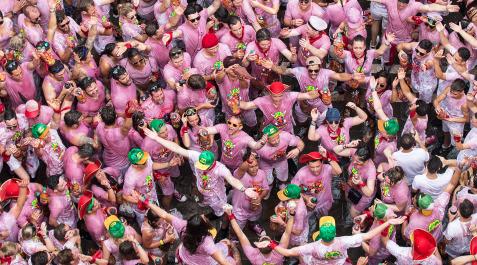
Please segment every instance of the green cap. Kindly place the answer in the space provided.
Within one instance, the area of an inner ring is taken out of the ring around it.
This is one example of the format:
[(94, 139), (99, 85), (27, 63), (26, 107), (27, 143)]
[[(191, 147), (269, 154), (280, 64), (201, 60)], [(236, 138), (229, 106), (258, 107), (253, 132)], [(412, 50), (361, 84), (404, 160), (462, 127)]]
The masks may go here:
[(380, 220), (382, 220), (386, 215), (387, 210), (388, 208), (385, 204), (381, 203), (379, 203), (375, 205), (374, 212), (374, 217), (375, 217)]
[(385, 132), (389, 135), (393, 135), (392, 136), (397, 134), (399, 130), (399, 123), (397, 119), (395, 118), (393, 118), (386, 121), (382, 120), (380, 120), (378, 122), (378, 127), (379, 131), (384, 132)]
[(263, 133), (268, 135), (270, 137), (274, 135), (279, 132), (279, 130), (275, 125), (271, 124), (267, 125), (262, 131)]
[(210, 151), (207, 150), (200, 153), (199, 158), (196, 162), (195, 165), (195, 167), (201, 170), (205, 170), (209, 169), (211, 165), (215, 162), (215, 155)]
[(157, 132), (161, 131), (160, 130), (165, 124), (164, 120), (160, 119), (155, 119), (150, 122), (150, 128)]
[(429, 209), (430, 207), (433, 203), (434, 202), (432, 197), (430, 195), (426, 194), (424, 195), (420, 195), (417, 202), (418, 207), (423, 210)]
[(128, 154), (128, 158), (131, 164), (138, 165), (144, 165), (149, 157), (149, 153), (145, 152), (139, 148), (134, 148), (130, 150)]
[(112, 215), (105, 219), (104, 224), (104, 225), (107, 229), (110, 235), (114, 238), (122, 238), (124, 235), (125, 231), (125, 227), (124, 225), (119, 219), (116, 215)]
[(294, 184), (288, 184), (285, 189), (281, 190), (277, 193), (278, 197), (281, 201), (285, 201), (291, 199), (299, 199), (301, 194), (301, 189), (298, 185)]
[(312, 236), (313, 240), (317, 240), (321, 239), (325, 242), (331, 242), (336, 236), (336, 227), (335, 220), (333, 217), (329, 216), (324, 216), (320, 218), (319, 223), (319, 231), (315, 232)]
[(41, 139), (45, 137), (49, 130), (48, 126), (42, 123), (38, 123), (34, 125), (31, 130), (32, 130), (32, 134), (34, 138), (39, 139)]

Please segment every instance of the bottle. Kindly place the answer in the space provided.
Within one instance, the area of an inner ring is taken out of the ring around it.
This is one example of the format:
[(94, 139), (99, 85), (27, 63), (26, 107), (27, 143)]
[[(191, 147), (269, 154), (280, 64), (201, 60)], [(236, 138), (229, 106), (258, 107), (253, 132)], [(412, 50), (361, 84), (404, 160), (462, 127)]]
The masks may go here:
[(41, 191), (39, 198), (40, 196), (40, 203), (44, 205), (48, 204), (49, 198), (48, 199), (47, 188), (45, 187), (43, 187), (42, 193)]
[(179, 114), (176, 112), (172, 112), (170, 115), (170, 119), (173, 127), (177, 129), (178, 128), (180, 127), (180, 122), (181, 118)]
[(317, 199), (314, 197), (312, 197), (311, 200), (312, 203), (316, 204), (317, 203)]

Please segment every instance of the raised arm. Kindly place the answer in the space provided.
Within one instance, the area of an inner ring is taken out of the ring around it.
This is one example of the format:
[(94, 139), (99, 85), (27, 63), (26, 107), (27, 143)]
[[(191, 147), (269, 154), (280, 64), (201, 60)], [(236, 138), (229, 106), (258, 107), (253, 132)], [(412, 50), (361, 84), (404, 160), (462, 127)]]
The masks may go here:
[(447, 12), (458, 12), (460, 8), (456, 5), (449, 5), (431, 4), (425, 4), (427, 5), (422, 5), (419, 9), (420, 12)]
[(157, 135), (157, 133), (147, 128), (144, 128), (143, 130), (146, 136), (150, 137), (153, 140), (159, 143), (163, 146), (171, 151), (180, 155), (184, 157), (188, 158), (188, 150), (183, 148), (176, 143), (162, 138)]
[(258, 108), (254, 102), (252, 101), (247, 101), (249, 102), (244, 101), (240, 101), (239, 104), (240, 109), (245, 110), (254, 110)]
[(376, 55), (378, 56), (382, 56), (390, 46), (390, 45), (395, 39), (395, 35), (392, 33), (388, 34), (385, 34), (385, 37), (380, 47), (376, 51)]
[(286, 226), (285, 231), (280, 240), (280, 245), (281, 245), (285, 248), (287, 248), (289, 244), (290, 237), (294, 223), (294, 216), (289, 215), (288, 220)]
[(403, 223), (406, 218), (407, 217), (401, 217), (397, 218), (391, 219), (362, 235), (363, 237), (363, 241), (367, 241), (377, 236), (381, 236), (379, 234), (390, 225), (398, 225)]
[(310, 141), (317, 141), (321, 138), (319, 134), (316, 131), (316, 127), (318, 126), (317, 122), (318, 118), (321, 114), (316, 107), (311, 110), (311, 122), (309, 127), (307, 136)]
[(384, 113), (380, 99), (375, 89), (375, 84), (372, 88), (373, 106), (376, 113), (379, 119), (386, 121), (389, 120), (389, 117)]
[(462, 36), (466, 42), (468, 42), (473, 48), (477, 48), (477, 39), (473, 36), (464, 31), (459, 22), (459, 25), (456, 24), (451, 22), (449, 25), (451, 29)]
[(167, 221), (169, 223), (171, 223), (175, 217), (171, 214), (164, 210), (158, 206), (152, 203), (151, 203), (148, 205), (150, 209), (151, 210), (155, 213), (160, 217)]
[(207, 8), (207, 15), (210, 16), (212, 15), (220, 8), (221, 4), (220, 0), (214, 0), (212, 4), (208, 7)]
[(399, 68), (398, 73), (399, 84), (402, 92), (409, 102), (416, 102), (414, 101), (418, 99), (417, 98), (411, 91), (409, 86), (405, 80), (405, 76), (406, 74), (404, 69), (403, 68)]
[(366, 113), (354, 103), (353, 102), (349, 102), (345, 105), (348, 107), (355, 111), (356, 111), (357, 115), (352, 118), (352, 126), (355, 126), (360, 124), (366, 121), (368, 117)]

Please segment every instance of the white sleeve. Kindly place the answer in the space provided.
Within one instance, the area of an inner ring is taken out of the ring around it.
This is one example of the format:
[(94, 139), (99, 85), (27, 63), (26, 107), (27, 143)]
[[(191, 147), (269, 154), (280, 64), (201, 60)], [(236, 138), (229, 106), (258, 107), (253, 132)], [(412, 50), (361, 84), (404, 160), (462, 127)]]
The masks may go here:
[(192, 163), (196, 163), (194, 162), (198, 161), (200, 154), (199, 152), (192, 150), (188, 150), (188, 154), (187, 154), (189, 159)]
[(12, 172), (13, 171), (14, 171), (20, 168), (21, 166), (20, 160), (19, 162), (13, 155), (11, 155), (9, 161), (8, 160), (7, 164)]
[(447, 228), (446, 229), (443, 233), (443, 234), (448, 241), (450, 241), (458, 236), (456, 232), (456, 227), (457, 229), (459, 224), (455, 222), (459, 222), (459, 220), (457, 219), (448, 224)]
[(363, 241), (363, 235), (361, 234), (357, 234), (355, 235), (342, 237), (341, 239), (342, 243), (347, 247), (345, 248), (352, 248), (361, 246), (361, 245)]
[(405, 247), (401, 247), (391, 240), (388, 240), (386, 247), (386, 248), (391, 254), (392, 255), (396, 257), (396, 258), (406, 256), (406, 253), (410, 252), (411, 248)]

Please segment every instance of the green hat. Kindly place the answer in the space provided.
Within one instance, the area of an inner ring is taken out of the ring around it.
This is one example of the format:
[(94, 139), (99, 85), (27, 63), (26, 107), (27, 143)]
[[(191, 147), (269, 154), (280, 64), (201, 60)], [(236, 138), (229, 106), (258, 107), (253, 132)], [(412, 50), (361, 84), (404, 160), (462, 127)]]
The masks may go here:
[(301, 189), (298, 185), (294, 184), (288, 184), (285, 189), (281, 190), (277, 193), (278, 197), (281, 201), (285, 201), (291, 199), (300, 199)]
[(199, 169), (200, 170), (206, 170), (210, 168), (210, 166), (212, 166), (215, 161), (215, 155), (210, 151), (207, 150), (200, 153), (199, 158), (195, 163), (195, 167)]
[(393, 119), (389, 119), (386, 121), (382, 120), (378, 120), (378, 130), (382, 132), (386, 132), (388, 135), (392, 135), (392, 136), (397, 134), (399, 130), (399, 124), (397, 119), (395, 118), (391, 118)]
[(128, 154), (128, 158), (131, 164), (138, 165), (142, 165), (146, 163), (149, 156), (148, 152), (145, 152), (139, 148), (134, 148), (130, 150)]
[(270, 137), (278, 133), (279, 131), (279, 130), (275, 125), (271, 124), (267, 125), (262, 131), (263, 133), (268, 135)]
[(104, 224), (110, 235), (114, 238), (122, 238), (124, 235), (125, 231), (125, 227), (124, 225), (119, 219), (116, 215), (112, 215), (105, 219)]
[(335, 220), (333, 217), (329, 216), (324, 216), (320, 218), (319, 223), (319, 231), (315, 232), (312, 236), (313, 240), (317, 240), (321, 239), (325, 242), (329, 242), (333, 240), (336, 236), (336, 227)]
[(425, 210), (431, 208), (432, 208), (433, 204), (433, 199), (430, 195), (426, 194), (422, 195), (421, 194), (418, 198), (417, 204), (418, 206), (421, 210)]
[(49, 130), (48, 126), (42, 123), (38, 123), (34, 125), (31, 130), (32, 130), (32, 134), (34, 138), (39, 139), (43, 139), (47, 134)]
[(160, 130), (165, 124), (164, 120), (160, 119), (153, 119), (150, 123), (150, 128), (157, 132), (161, 131)]
[(386, 215), (387, 210), (388, 208), (385, 204), (381, 203), (379, 203), (375, 205), (374, 212), (374, 217), (375, 217), (380, 220), (382, 220)]

